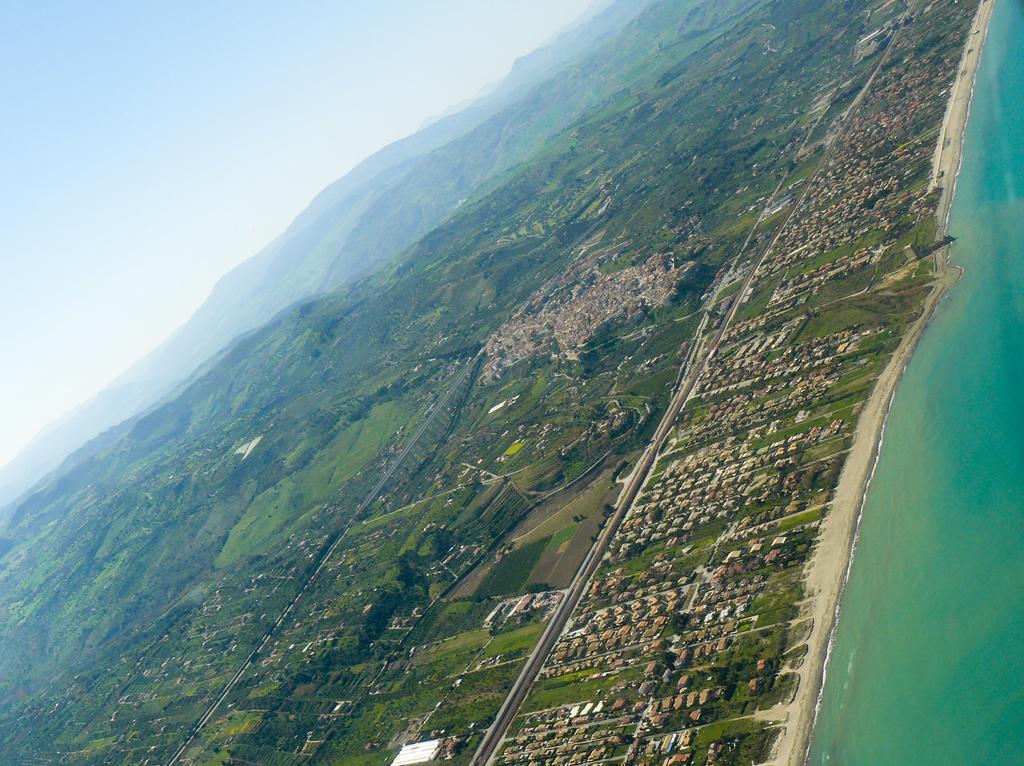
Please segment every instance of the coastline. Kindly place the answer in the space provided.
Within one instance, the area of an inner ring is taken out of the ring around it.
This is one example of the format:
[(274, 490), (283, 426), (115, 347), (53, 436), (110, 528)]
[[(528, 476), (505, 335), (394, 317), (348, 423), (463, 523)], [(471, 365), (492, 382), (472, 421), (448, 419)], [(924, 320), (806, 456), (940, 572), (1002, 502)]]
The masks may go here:
[[(900, 344), (883, 371), (858, 418), (855, 440), (844, 465), (829, 514), (825, 516), (805, 580), (811, 627), (806, 641), (808, 649), (795, 673), (798, 687), (790, 703), (766, 712), (764, 716), (784, 725), (768, 763), (778, 766), (803, 766), (807, 759), (843, 592), (855, 552), (862, 510), (881, 447), (890, 406), (897, 387), (918, 342), (945, 293), (958, 281), (963, 271), (949, 262), (949, 247), (935, 253), (936, 279), (917, 320), (908, 328)], [(950, 95), (933, 162), (932, 189), (942, 186), (936, 212), (938, 240), (946, 237), (951, 204), (962, 157), (963, 142), (974, 90), (974, 83), (996, 0), (980, 1)]]

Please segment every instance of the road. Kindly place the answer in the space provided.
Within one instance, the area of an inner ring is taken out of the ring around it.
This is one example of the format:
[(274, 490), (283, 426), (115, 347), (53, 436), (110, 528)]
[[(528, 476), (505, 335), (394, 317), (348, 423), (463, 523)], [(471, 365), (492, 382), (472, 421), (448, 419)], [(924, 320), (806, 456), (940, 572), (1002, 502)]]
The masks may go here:
[[(616, 503), (614, 513), (604, 527), (582, 563), (574, 579), (545, 629), (539, 641), (471, 761), (472, 766), (480, 766), (491, 763), (496, 750), (522, 702), (580, 600), (592, 576), (597, 569), (611, 541), (639, 493), (683, 406), (692, 393), (701, 374), (717, 349), (727, 327), (740, 304), (737, 299), (721, 327), (715, 334), (706, 354), (693, 365), (704, 321), (698, 330), (692, 352), (683, 366), (682, 381), (678, 387), (652, 438), (629, 477)], [(753, 277), (756, 267), (747, 276), (738, 294), (744, 294)]]
[[(474, 755), (471, 766), (483, 766), (492, 764), (498, 747), (540, 670), (569, 620), (614, 536), (644, 484), (681, 410), (692, 394), (698, 381), (715, 355), (726, 332), (734, 320), (747, 295), (760, 267), (771, 252), (805, 199), (816, 171), (769, 243), (763, 248), (748, 271), (721, 325), (715, 332), (704, 354), (697, 359), (700, 335), (718, 295), (712, 296), (691, 353), (681, 367), (680, 382), (666, 411), (618, 499), (615, 510), (586, 557), (530, 657)], [(763, 210), (768, 211), (784, 185), (781, 181), (766, 203)], [(750, 231), (737, 260), (749, 245), (760, 222), (760, 217)], [(831, 143), (819, 166), (820, 170), (831, 151)]]

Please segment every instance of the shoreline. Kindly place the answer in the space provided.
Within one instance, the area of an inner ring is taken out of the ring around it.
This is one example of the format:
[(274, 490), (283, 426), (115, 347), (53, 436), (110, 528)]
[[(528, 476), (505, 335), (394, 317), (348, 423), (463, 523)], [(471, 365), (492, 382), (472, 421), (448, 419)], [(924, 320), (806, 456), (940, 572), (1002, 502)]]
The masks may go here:
[[(854, 558), (863, 507), (879, 456), (890, 407), (898, 385), (920, 339), (945, 294), (959, 279), (963, 271), (950, 262), (948, 246), (935, 253), (936, 278), (919, 316), (909, 328), (884, 369), (859, 416), (854, 441), (839, 480), (830, 512), (825, 516), (805, 578), (811, 626), (806, 642), (808, 649), (796, 671), (797, 687), (791, 702), (768, 713), (784, 727), (767, 762), (776, 766), (805, 766), (827, 673), (827, 667), (841, 606), (842, 596)], [(932, 190), (942, 181), (951, 178), (953, 182), (944, 184), (936, 210), (938, 241), (947, 235), (950, 208), (962, 159), (963, 142), (974, 91), (974, 84), (996, 0), (982, 0), (974, 17), (950, 95), (933, 162)]]

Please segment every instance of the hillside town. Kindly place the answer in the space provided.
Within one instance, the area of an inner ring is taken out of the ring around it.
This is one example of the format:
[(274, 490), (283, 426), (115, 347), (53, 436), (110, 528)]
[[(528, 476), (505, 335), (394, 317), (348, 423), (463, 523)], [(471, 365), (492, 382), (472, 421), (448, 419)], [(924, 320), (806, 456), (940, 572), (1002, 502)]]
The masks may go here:
[(482, 371), (483, 381), (494, 380), (504, 370), (521, 361), (541, 355), (551, 354), (571, 358), (604, 326), (614, 320), (628, 320), (644, 310), (662, 305), (671, 297), (676, 285), (690, 265), (676, 266), (672, 257), (655, 255), (639, 264), (604, 273), (600, 269), (594, 256), (586, 257), (576, 262), (552, 284), (544, 287), (518, 312), (489, 338), (485, 348), (487, 358)]

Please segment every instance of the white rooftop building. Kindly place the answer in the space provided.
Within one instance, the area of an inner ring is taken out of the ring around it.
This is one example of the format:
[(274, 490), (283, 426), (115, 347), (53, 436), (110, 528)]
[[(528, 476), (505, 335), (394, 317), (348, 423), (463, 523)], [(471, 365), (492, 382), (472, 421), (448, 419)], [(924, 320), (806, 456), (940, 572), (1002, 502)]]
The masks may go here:
[(427, 741), (405, 745), (392, 762), (392, 766), (408, 766), (412, 764), (417, 764), (424, 763), (433, 759), (440, 749), (441, 739), (435, 739)]

